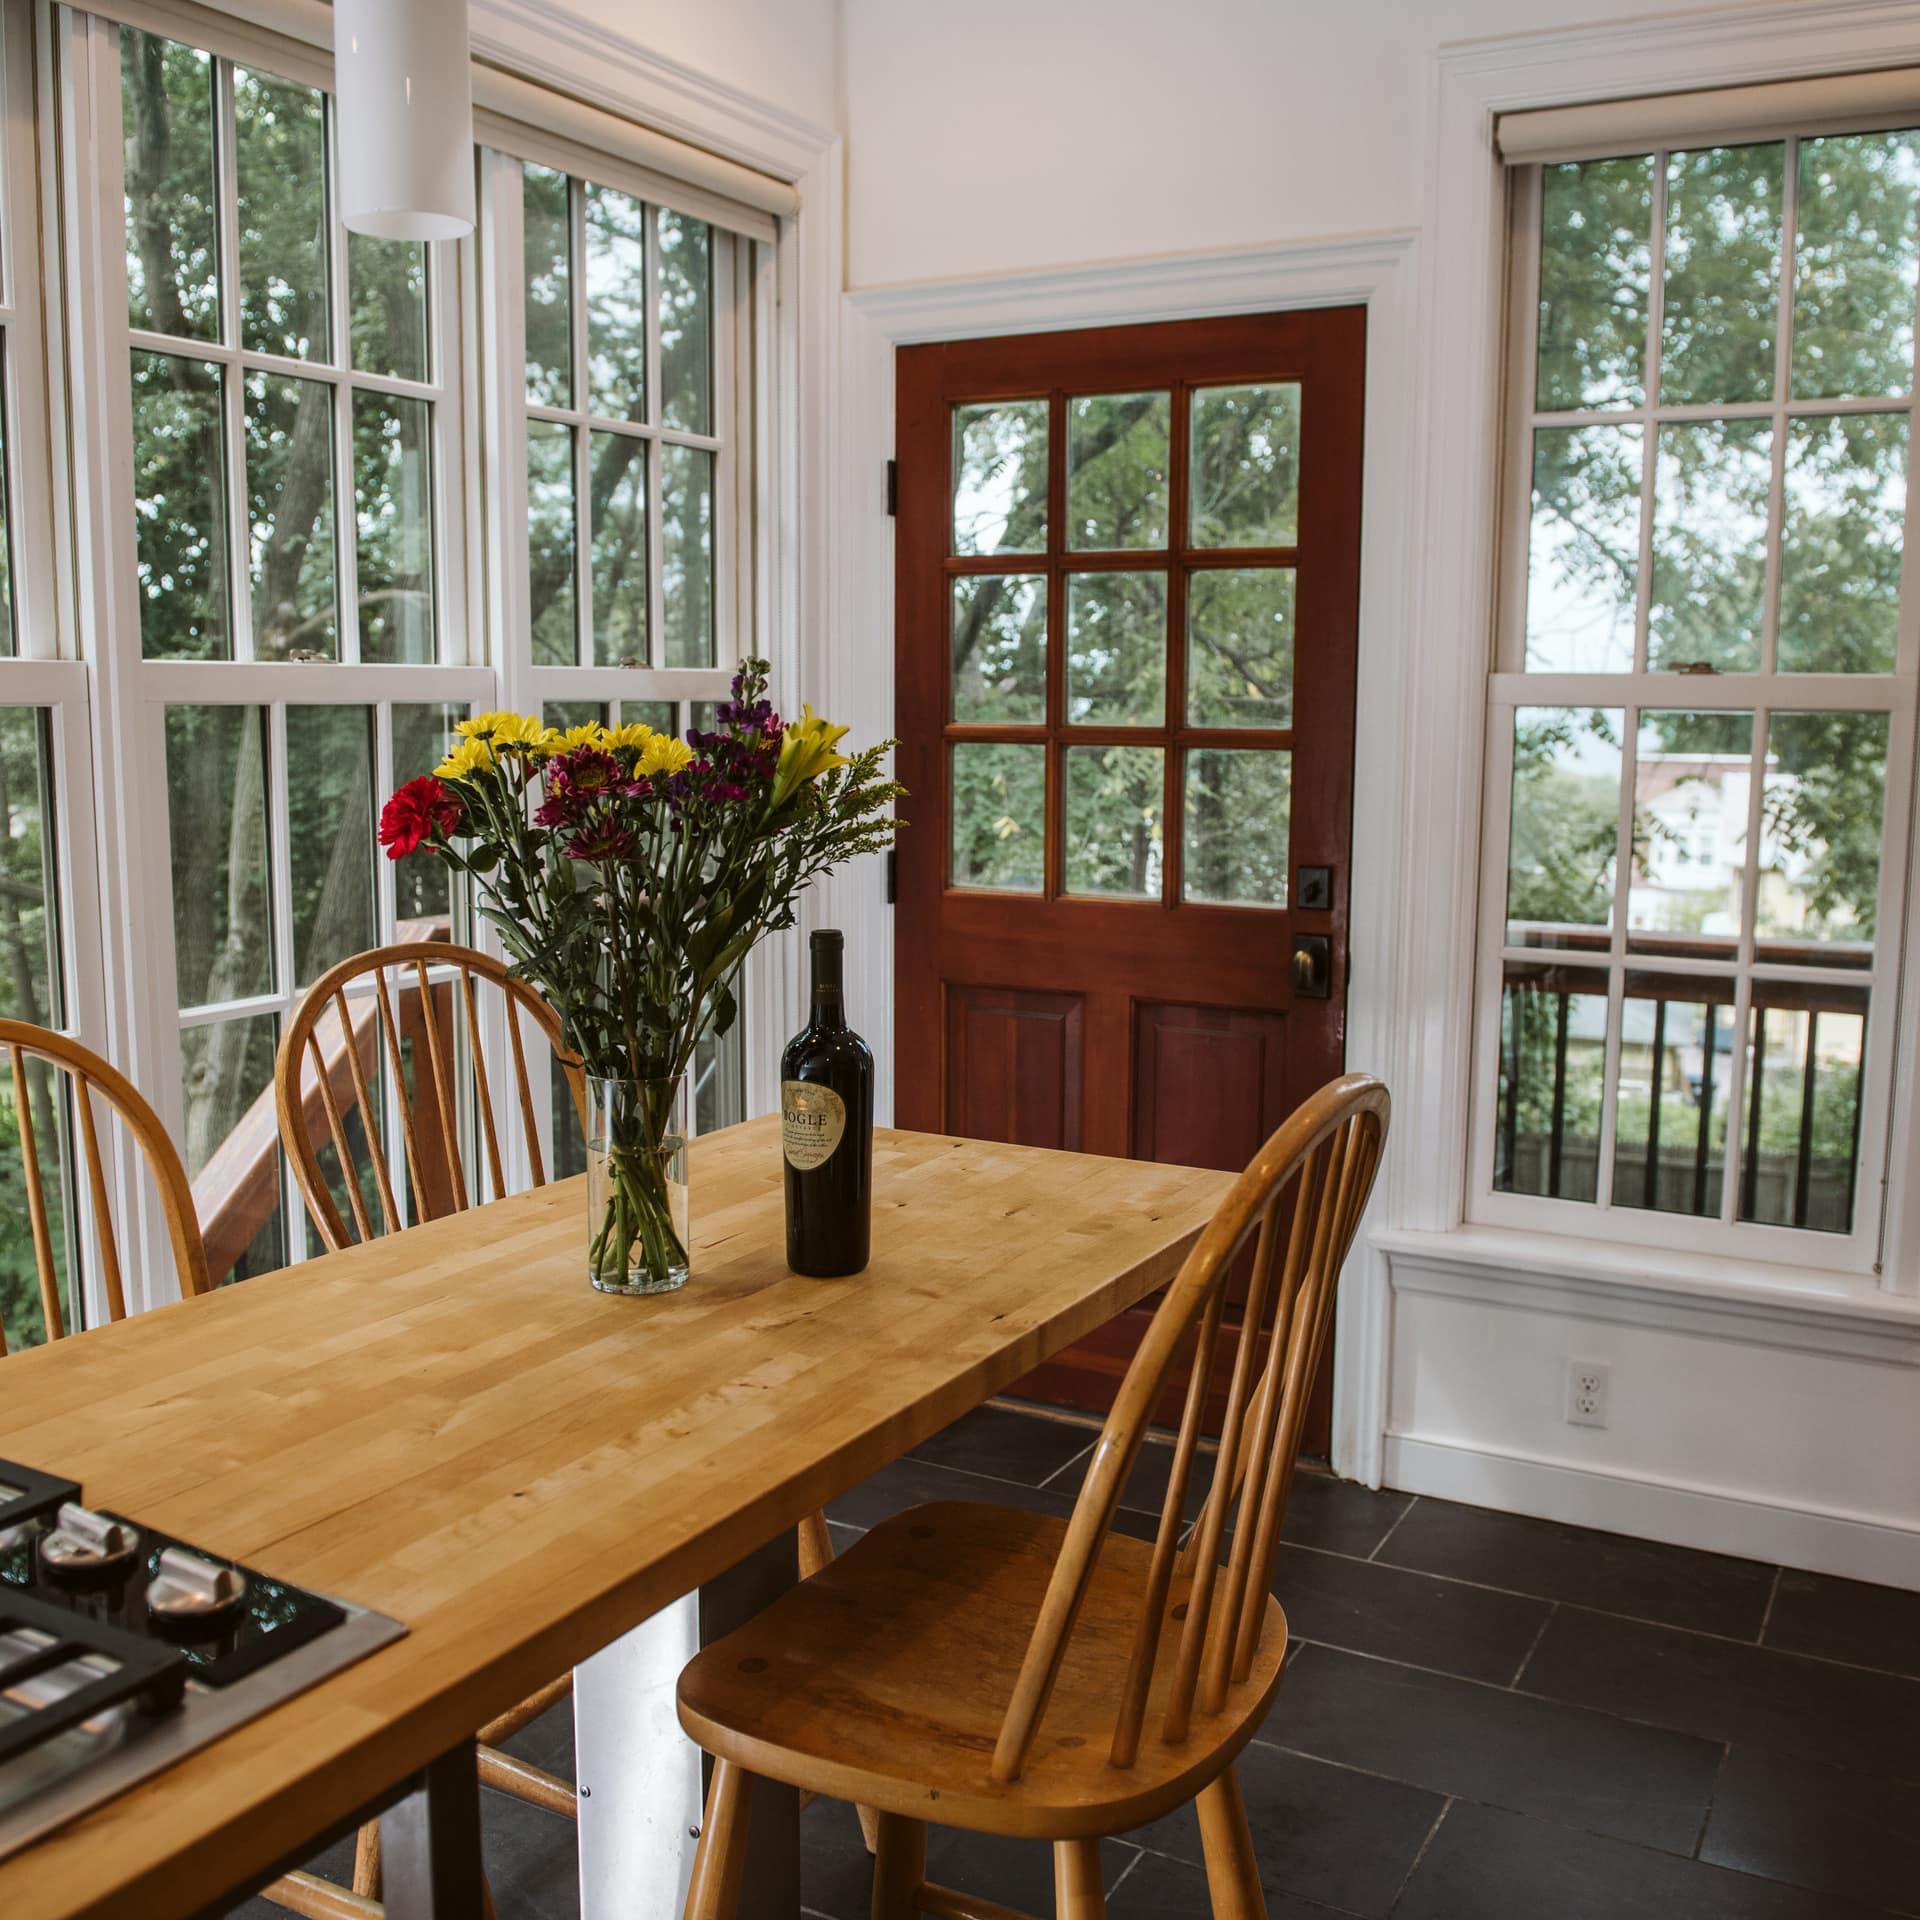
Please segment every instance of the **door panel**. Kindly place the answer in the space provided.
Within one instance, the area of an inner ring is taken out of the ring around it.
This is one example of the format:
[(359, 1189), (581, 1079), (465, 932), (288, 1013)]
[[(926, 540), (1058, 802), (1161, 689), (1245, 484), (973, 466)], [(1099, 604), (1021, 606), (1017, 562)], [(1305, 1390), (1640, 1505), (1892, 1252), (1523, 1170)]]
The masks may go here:
[(959, 984), (948, 989), (947, 1088), (946, 1130), (969, 1137), (1068, 1151), (1082, 1150), (1081, 1119), (1083, 1000), (1077, 995)]
[[(939, 344), (902, 350), (898, 362), (897, 687), (901, 777), (913, 795), (898, 849), (896, 1103), (902, 1125), (1238, 1169), (1290, 1109), (1343, 1066), (1365, 316), (1356, 308)], [(1050, 1364), (1025, 1389), (1103, 1409), (1146, 1320), (1135, 1312)], [(1289, 958), (1297, 933), (1326, 940), (1330, 993), (1296, 996)], [(1301, 867), (1326, 868), (1330, 885), (1302, 907), (1295, 882)]]

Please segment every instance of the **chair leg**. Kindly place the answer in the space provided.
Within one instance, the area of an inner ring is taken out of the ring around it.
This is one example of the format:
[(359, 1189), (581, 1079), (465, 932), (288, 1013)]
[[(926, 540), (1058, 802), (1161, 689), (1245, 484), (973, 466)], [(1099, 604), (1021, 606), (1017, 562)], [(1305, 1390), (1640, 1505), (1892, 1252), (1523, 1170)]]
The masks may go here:
[(1097, 1839), (1060, 1841), (1054, 1846), (1054, 1864), (1056, 1920), (1103, 1920), (1106, 1912), (1100, 1843)]
[(371, 1821), (358, 1828), (352, 1880), (352, 1892), (374, 1901), (380, 1900), (382, 1892), (380, 1829), (377, 1821)]
[(685, 1920), (732, 1920), (737, 1904), (746, 1857), (752, 1777), (729, 1760), (715, 1760), (701, 1833), (691, 1877)]
[(918, 1912), (918, 1895), (925, 1878), (926, 1830), (924, 1823), (878, 1811), (870, 1920), (913, 1920)]
[(1214, 1920), (1267, 1920), (1267, 1910), (1243, 1800), (1234, 1768), (1230, 1764), (1197, 1798), (1203, 1852)]

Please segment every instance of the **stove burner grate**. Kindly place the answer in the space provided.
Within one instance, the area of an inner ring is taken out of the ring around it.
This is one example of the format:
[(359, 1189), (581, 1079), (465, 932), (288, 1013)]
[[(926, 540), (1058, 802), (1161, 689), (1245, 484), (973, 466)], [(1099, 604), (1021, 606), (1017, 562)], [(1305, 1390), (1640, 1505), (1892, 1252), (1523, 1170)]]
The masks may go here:
[[(162, 1713), (180, 1704), (189, 1663), (179, 1650), (140, 1638), (0, 1584), (0, 1703), (17, 1711), (0, 1724), (0, 1764), (121, 1705), (136, 1703), (150, 1713)], [(65, 1674), (70, 1682), (47, 1698), (49, 1689), (32, 1685)]]

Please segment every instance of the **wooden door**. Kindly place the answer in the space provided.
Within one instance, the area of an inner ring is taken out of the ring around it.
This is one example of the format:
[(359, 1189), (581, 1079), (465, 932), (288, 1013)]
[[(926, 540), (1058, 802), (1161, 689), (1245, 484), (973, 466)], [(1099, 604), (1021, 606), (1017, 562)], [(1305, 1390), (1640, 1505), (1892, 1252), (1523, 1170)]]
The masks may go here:
[[(898, 850), (896, 1108), (902, 1126), (1163, 1161), (1237, 1169), (1300, 1099), (1342, 1068), (1358, 582), (1365, 311), (1354, 308), (945, 343), (898, 355), (897, 724), (910, 821)], [(1143, 1307), (1039, 1370), (1021, 1391), (1103, 1411), (1147, 1321)], [(1306, 956), (1325, 997), (1295, 990), (1297, 937), (1324, 941), (1324, 957)]]

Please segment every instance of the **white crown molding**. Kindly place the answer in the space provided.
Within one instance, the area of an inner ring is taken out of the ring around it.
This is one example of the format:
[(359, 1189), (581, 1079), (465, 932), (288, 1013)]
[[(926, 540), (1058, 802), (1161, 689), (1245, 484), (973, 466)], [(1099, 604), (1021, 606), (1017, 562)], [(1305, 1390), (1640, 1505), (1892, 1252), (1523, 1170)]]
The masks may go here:
[(803, 178), (836, 139), (835, 132), (729, 84), (720, 82), (547, 0), (471, 0), (471, 38), (476, 56), (732, 159), (792, 182)]
[(1396, 1434), (1385, 1442), (1387, 1483), (1400, 1490), (1693, 1548), (1909, 1589), (1920, 1589), (1920, 1530), (1875, 1514), (1768, 1501), (1737, 1491), (1675, 1479), (1611, 1472), (1494, 1449)]

